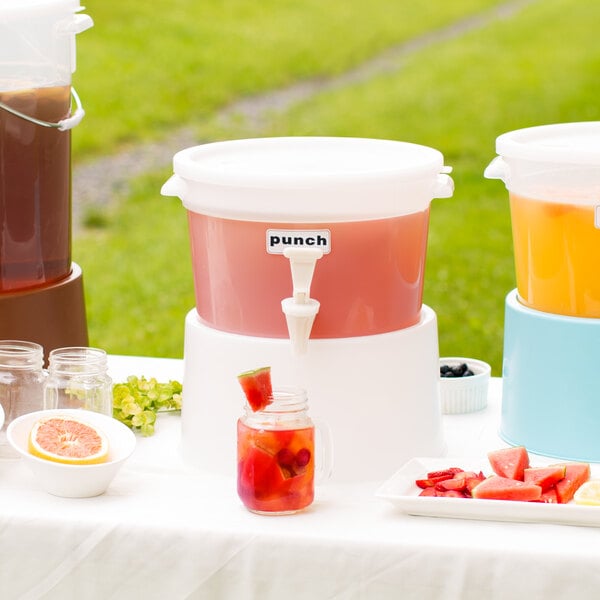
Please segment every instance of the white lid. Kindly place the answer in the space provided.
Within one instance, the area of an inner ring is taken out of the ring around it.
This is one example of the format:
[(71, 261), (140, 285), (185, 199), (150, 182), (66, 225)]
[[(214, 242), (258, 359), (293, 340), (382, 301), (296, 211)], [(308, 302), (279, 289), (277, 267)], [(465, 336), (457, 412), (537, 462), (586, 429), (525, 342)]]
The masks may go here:
[(496, 141), (496, 153), (507, 159), (520, 159), (538, 162), (559, 163), (600, 166), (600, 121), (545, 125), (517, 130), (500, 135)]
[(58, 12), (76, 12), (84, 9), (80, 5), (80, 0), (2, 0), (0, 7), (0, 21), (5, 17), (9, 18), (26, 14), (31, 17), (34, 11), (39, 13)]
[(359, 138), (327, 137), (279, 137), (218, 142), (185, 149), (174, 156), (174, 171), (179, 182), (163, 186), (163, 194), (180, 196), (186, 208), (199, 213), (242, 219), (328, 219), (343, 216), (348, 220), (392, 216), (426, 209), (433, 197), (451, 197), (453, 189), (452, 180), (445, 174), (451, 170), (443, 166), (443, 155), (433, 148), (399, 141)]

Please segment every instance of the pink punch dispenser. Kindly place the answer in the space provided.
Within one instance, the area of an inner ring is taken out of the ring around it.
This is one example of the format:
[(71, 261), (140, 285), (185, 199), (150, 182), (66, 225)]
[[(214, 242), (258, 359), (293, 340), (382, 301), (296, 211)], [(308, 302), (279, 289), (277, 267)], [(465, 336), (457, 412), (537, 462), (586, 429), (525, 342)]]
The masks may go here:
[(196, 302), (186, 318), (185, 330), (182, 432), (184, 456), (188, 462), (214, 472), (235, 475), (236, 455), (235, 425), (242, 401), (237, 373), (270, 364), (275, 384), (297, 385), (307, 390), (313, 415), (329, 423), (335, 452), (334, 478), (341, 482), (384, 478), (411, 456), (440, 455), (444, 448), (438, 390), (439, 358), (436, 314), (421, 302), (431, 199), (452, 196), (454, 186), (438, 150), (404, 142), (361, 138), (287, 137), (218, 142), (185, 149), (174, 156), (174, 175), (162, 186), (163, 195), (180, 197), (188, 212)]

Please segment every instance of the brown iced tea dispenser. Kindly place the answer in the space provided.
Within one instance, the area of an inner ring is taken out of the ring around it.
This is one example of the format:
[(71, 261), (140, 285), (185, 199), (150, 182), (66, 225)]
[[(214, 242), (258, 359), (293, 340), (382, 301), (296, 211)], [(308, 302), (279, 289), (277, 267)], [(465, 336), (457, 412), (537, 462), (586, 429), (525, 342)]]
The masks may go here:
[(79, 123), (84, 113), (77, 93), (71, 86), (71, 77), (75, 69), (75, 35), (94, 25), (90, 17), (79, 13), (82, 9), (78, 0), (4, 0), (0, 6), (0, 339), (20, 339), (40, 343), (47, 353), (55, 347), (88, 345), (82, 271), (71, 259), (71, 129)]

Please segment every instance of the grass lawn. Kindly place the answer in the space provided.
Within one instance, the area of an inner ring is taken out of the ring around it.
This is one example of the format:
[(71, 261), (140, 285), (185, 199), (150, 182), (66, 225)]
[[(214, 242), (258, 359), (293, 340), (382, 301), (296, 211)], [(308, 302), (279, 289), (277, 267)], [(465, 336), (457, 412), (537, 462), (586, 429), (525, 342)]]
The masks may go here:
[[(132, 123), (123, 123), (117, 110), (93, 117), (96, 99), (91, 89), (83, 93), (84, 86), (97, 84), (94, 76), (88, 85), (85, 65), (80, 60), (82, 96), (88, 94), (89, 130), (106, 123), (106, 129), (80, 134), (79, 150), (84, 157), (113, 147), (147, 126), (153, 136), (187, 118), (196, 123), (202, 139), (238, 138), (253, 135), (344, 135), (392, 138), (438, 147), (454, 170), (456, 189), (453, 199), (433, 201), (424, 299), (438, 313), (441, 354), (475, 356), (491, 362), (496, 376), (501, 370), (504, 295), (515, 286), (507, 193), (500, 182), (483, 179), (483, 170), (494, 155), (494, 140), (501, 132), (543, 123), (600, 119), (600, 39), (595, 25), (600, 17), (600, 5), (569, 0), (545, 0), (531, 3), (515, 15), (453, 40), (440, 42), (405, 59), (402, 69), (344, 89), (328, 92), (280, 114), (274, 112), (261, 131), (242, 121), (227, 129), (214, 115), (215, 108), (237, 96), (279, 86), (312, 73), (337, 73), (390, 44), (440, 24), (441, 14), (408, 3), (372, 2), (368, 19), (361, 19), (357, 3), (281, 2), (271, 15), (255, 7), (247, 22), (230, 18), (230, 27), (239, 29), (232, 49), (203, 78), (189, 65), (186, 73), (173, 72), (173, 93), (182, 104), (173, 106), (166, 97), (153, 98), (164, 104), (154, 124), (147, 106), (138, 110)], [(183, 316), (194, 304), (185, 214), (178, 200), (162, 198), (158, 191), (171, 170), (142, 177), (109, 218), (106, 229), (87, 231), (74, 241), (74, 257), (84, 268), (91, 342), (113, 353), (182, 356)], [(232, 74), (239, 66), (237, 60), (257, 38), (256, 25), (269, 32), (271, 51), (254, 52), (253, 68), (273, 69), (272, 79), (242, 84)], [(314, 20), (313, 42), (300, 51), (298, 36), (289, 29), (300, 3), (306, 8), (302, 18)], [(493, 3), (445, 2), (446, 22), (464, 10)], [(277, 59), (271, 56), (277, 24), (289, 24), (281, 39), (290, 40)], [(224, 22), (213, 23), (213, 37), (208, 20), (197, 25), (218, 48)], [(386, 11), (426, 11), (412, 19), (385, 19)], [(346, 25), (337, 30), (346, 43), (330, 43), (332, 18)], [(305, 51), (316, 61), (331, 52), (327, 61), (300, 71)], [(183, 100), (185, 86), (198, 88), (203, 101)], [(159, 61), (149, 77), (167, 77), (171, 71)], [(186, 54), (194, 48), (202, 58), (208, 50), (188, 37)], [(221, 90), (210, 96), (199, 80), (215, 82)], [(170, 18), (184, 20), (181, 2)], [(105, 7), (100, 14), (110, 15), (111, 33), (116, 36), (114, 18)], [(242, 3), (218, 3), (222, 10)], [(88, 3), (90, 15), (95, 11), (93, 1)], [(141, 69), (132, 55), (131, 67)], [(357, 23), (356, 40), (350, 24)]]
[(201, 124), (219, 108), (238, 98), (285, 86), (306, 77), (335, 75), (396, 44), (503, 2), (499, 0), (454, 0), (450, 2), (415, 2), (411, 0), (368, 0), (368, 15), (363, 0), (261, 0), (255, 3), (244, 0), (154, 0), (148, 3), (135, 3), (116, 0), (88, 0), (86, 12), (94, 19), (94, 27), (77, 37), (77, 69), (74, 79), (87, 113), (74, 138), (74, 156), (80, 159), (113, 151), (115, 146), (160, 136), (174, 127), (192, 122)]

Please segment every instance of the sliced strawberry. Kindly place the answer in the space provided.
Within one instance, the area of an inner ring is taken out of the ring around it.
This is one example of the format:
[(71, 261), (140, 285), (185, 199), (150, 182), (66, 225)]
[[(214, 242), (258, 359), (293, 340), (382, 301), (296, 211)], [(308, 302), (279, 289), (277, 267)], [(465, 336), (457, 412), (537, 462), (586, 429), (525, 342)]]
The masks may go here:
[(463, 469), (456, 467), (452, 467), (450, 468), (436, 471), (428, 472), (427, 474), (427, 478), (433, 478), (440, 477), (446, 475), (454, 476), (457, 473), (463, 472)]
[(465, 486), (466, 488), (466, 493), (472, 496), (472, 492), (477, 485), (486, 479), (485, 475), (480, 471), (479, 473), (471, 477), (466, 478)]
[(448, 479), (452, 479), (453, 475), (451, 474), (444, 475), (440, 475), (436, 477), (429, 477), (425, 479), (419, 479), (415, 480), (416, 485), (422, 489), (430, 487), (434, 487), (438, 483)]
[(420, 492), (419, 496), (427, 496), (434, 497), (438, 495), (434, 487), (427, 487)]
[(466, 478), (453, 478), (446, 480), (442, 481), (436, 484), (435, 489), (439, 491), (450, 491), (448, 490), (462, 491), (466, 490)]

